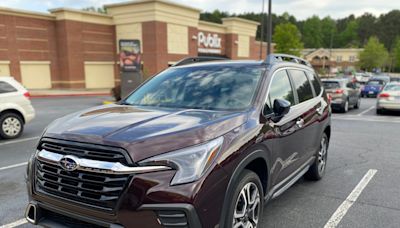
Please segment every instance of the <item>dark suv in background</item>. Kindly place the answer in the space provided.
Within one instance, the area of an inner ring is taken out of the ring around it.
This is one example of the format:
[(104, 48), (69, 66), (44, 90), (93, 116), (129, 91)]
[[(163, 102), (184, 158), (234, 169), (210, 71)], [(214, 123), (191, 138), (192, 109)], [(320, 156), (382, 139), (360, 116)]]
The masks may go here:
[(293, 56), (281, 55), (270, 55), (266, 61), (217, 61), (187, 64), (179, 64), (160, 73), (142, 85), (120, 103), (92, 108), (66, 116), (53, 122), (45, 131), (28, 163), (27, 178), (29, 201), (26, 211), (26, 218), (32, 223), (50, 227), (60, 225), (75, 227), (253, 227), (259, 226), (264, 203), (278, 196), (304, 175), (311, 180), (320, 180), (325, 172), (328, 146), (331, 133), (330, 120), (331, 114), (327, 96), (315, 72), (306, 61)]

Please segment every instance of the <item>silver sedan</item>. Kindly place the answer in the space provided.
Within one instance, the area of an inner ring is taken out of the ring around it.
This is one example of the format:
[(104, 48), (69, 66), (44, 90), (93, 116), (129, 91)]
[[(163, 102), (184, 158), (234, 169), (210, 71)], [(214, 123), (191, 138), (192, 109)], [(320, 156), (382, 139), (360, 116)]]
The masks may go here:
[(386, 85), (383, 89), (378, 96), (377, 101), (377, 107), (376, 105), (377, 114), (382, 114), (386, 110), (391, 110), (400, 111), (400, 83), (398, 82), (391, 82)]

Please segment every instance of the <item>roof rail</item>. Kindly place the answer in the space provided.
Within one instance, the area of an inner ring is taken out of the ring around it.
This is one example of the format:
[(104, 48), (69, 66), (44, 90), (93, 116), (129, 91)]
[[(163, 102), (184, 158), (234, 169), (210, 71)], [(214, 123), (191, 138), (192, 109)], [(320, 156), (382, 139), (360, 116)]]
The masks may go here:
[(310, 67), (312, 67), (312, 65), (306, 60), (293, 55), (283, 54), (275, 53), (277, 54), (271, 54), (267, 56), (266, 62), (268, 65), (272, 64), (276, 62), (282, 62), (286, 61), (287, 62), (291, 62), (304, 65)]
[(187, 65), (200, 62), (212, 61), (223, 60), (228, 60), (228, 58), (219, 57), (199, 56), (197, 57), (191, 57), (185, 58), (181, 60), (180, 60), (172, 66), (174, 67), (178, 66)]

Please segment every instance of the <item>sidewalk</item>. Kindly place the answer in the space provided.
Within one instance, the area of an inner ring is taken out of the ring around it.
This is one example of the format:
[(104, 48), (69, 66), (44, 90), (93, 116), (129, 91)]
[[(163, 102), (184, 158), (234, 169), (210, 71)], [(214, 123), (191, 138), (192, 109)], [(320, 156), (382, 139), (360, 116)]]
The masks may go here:
[(29, 92), (32, 98), (54, 97), (59, 97), (78, 96), (111, 96), (110, 89), (57, 89), (39, 90), (35, 90), (31, 89), (33, 90), (29, 90)]

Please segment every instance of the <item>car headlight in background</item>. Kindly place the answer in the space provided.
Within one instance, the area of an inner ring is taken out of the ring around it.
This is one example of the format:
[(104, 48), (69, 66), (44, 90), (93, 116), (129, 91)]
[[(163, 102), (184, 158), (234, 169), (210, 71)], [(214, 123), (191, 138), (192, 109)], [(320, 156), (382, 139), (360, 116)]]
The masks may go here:
[(192, 182), (197, 180), (204, 174), (214, 161), (220, 151), (221, 147), (223, 143), (223, 137), (219, 137), (206, 143), (186, 148), (152, 157), (139, 162), (140, 165), (165, 165), (177, 170), (175, 175), (171, 182), (171, 186), (172, 185), (182, 184)]

